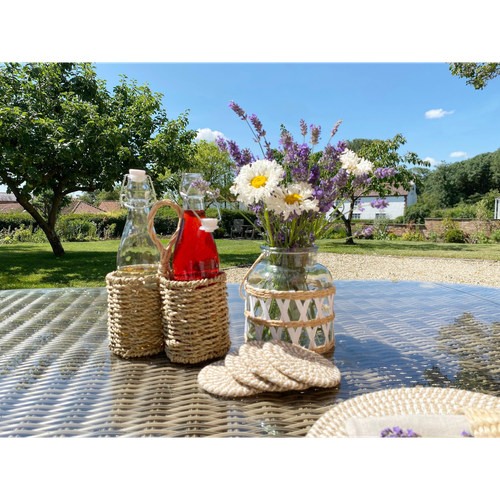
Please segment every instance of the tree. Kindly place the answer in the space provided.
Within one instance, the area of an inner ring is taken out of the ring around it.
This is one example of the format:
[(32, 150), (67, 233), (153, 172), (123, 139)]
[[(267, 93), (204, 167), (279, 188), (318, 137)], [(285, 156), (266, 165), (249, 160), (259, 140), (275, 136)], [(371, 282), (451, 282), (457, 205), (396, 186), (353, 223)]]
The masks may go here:
[(440, 208), (450, 208), (463, 201), (470, 203), (476, 202), (491, 190), (500, 190), (500, 148), (496, 152), (483, 153), (467, 160), (449, 164), (444, 162), (439, 165), (430, 173), (424, 182), (425, 193), (434, 194), (439, 200)]
[(450, 63), (449, 68), (453, 76), (458, 76), (461, 78), (466, 78), (466, 85), (473, 85), (476, 90), (481, 90), (487, 85), (489, 81), (500, 75), (500, 63)]
[(376, 167), (372, 172), (363, 176), (357, 176), (353, 173), (349, 174), (346, 185), (339, 192), (339, 200), (350, 202), (349, 212), (344, 213), (344, 203), (339, 203), (333, 207), (335, 213), (344, 223), (346, 230), (346, 244), (355, 244), (352, 234), (352, 227), (351, 223), (354, 208), (357, 201), (372, 191), (378, 193), (379, 197), (384, 198), (391, 194), (391, 188), (397, 188), (402, 187), (408, 190), (412, 189), (412, 183), (417, 182), (417, 176), (406, 164), (416, 165), (421, 169), (430, 166), (428, 162), (420, 159), (415, 153), (409, 152), (402, 156), (398, 155), (398, 149), (406, 143), (406, 139), (400, 133), (392, 139), (367, 141), (360, 145), (357, 155), (369, 161)]
[[(229, 189), (233, 183), (234, 173), (232, 168), (233, 164), (229, 153), (221, 151), (214, 141), (209, 142), (204, 139), (196, 143), (196, 151), (193, 157), (193, 163), (186, 169), (180, 169), (175, 172), (168, 171), (160, 177), (162, 186), (161, 189), (166, 195), (170, 199), (182, 205), (183, 202), (179, 194), (179, 187), (181, 180), (182, 172), (196, 172), (201, 174), (208, 183), (212, 189), (219, 189), (222, 198), (226, 200), (232, 198)], [(213, 201), (209, 197), (205, 199), (207, 209)]]
[(232, 167), (233, 163), (230, 157), (229, 153), (220, 151), (218, 146), (214, 141), (210, 142), (203, 140), (197, 144), (197, 151), (194, 157), (194, 161), (197, 171), (201, 173), (212, 189), (219, 189), (222, 199), (229, 199), (231, 196), (229, 190), (232, 185), (235, 176)]
[[(130, 168), (147, 170), (159, 187), (158, 177), (168, 165), (173, 172), (189, 165), (194, 152), (193, 141), (197, 132), (188, 130), (187, 112), (174, 120), (169, 120), (161, 105), (162, 94), (152, 92), (147, 85), (137, 86), (137, 82), (124, 76), (111, 95), (106, 88), (106, 82), (98, 79), (93, 66), (88, 63), (8, 63), (0, 67), (0, 180), (15, 195), (17, 200), (36, 221), (45, 233), (56, 256), (64, 255), (64, 250), (55, 231), (55, 225), (59, 208), (65, 197), (77, 191), (93, 192), (99, 189), (112, 190), (115, 183), (120, 181)], [(46, 188), (52, 192), (52, 205), (44, 217), (34, 204), (34, 198)]]
[(121, 184), (116, 184), (112, 190), (96, 190), (92, 192), (87, 192), (79, 196), (78, 195), (78, 199), (95, 207), (99, 207), (100, 203), (104, 201), (118, 201), (120, 198)]

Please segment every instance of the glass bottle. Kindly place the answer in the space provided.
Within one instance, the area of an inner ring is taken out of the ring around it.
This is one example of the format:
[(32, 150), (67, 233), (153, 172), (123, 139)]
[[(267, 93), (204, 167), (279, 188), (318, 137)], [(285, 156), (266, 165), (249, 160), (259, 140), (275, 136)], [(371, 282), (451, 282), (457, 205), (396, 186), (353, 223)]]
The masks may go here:
[[(205, 213), (204, 192), (191, 184), (196, 180), (202, 178), (201, 174), (195, 173), (184, 173), (181, 178), (180, 193), (184, 201), (183, 206), (184, 212), (172, 259), (172, 267), (175, 280), (185, 281), (215, 278), (219, 272), (219, 258), (216, 245), (212, 233), (214, 227), (205, 227), (207, 222), (213, 221), (213, 219), (206, 219)], [(200, 219), (204, 219), (203, 227)]]
[(124, 277), (143, 276), (153, 275), (157, 273), (160, 260), (160, 252), (148, 233), (147, 218), (150, 208), (157, 200), (151, 180), (144, 170), (131, 169), (125, 176), (122, 186), (120, 198), (124, 206), (128, 208), (128, 213), (117, 255), (117, 274)]

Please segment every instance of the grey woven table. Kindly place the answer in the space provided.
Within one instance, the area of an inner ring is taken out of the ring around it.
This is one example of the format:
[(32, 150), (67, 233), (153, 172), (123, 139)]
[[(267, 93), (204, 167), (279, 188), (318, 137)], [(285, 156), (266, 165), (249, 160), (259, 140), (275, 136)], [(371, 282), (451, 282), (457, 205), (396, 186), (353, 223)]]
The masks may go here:
[[(198, 372), (206, 363), (190, 366), (172, 364), (163, 354), (135, 360), (124, 360), (109, 352), (107, 338), (105, 288), (16, 290), (0, 291), (0, 436), (195, 436), (305, 436), (309, 428), (334, 404), (359, 395), (384, 389), (420, 386), (451, 387), (500, 396), (500, 289), (460, 285), (417, 282), (359, 281), (337, 281), (335, 330), (336, 348), (331, 358), (343, 374), (341, 386), (334, 389), (311, 389), (302, 392), (268, 393), (246, 398), (230, 399), (218, 398), (199, 390), (197, 383)], [(238, 285), (229, 285), (232, 350), (243, 344), (243, 302), (238, 295)]]

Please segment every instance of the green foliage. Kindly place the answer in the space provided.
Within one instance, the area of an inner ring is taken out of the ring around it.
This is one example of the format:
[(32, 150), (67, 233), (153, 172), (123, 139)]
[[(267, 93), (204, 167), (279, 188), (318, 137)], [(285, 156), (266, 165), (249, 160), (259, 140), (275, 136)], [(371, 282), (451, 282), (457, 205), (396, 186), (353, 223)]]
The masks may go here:
[[(179, 187), (181, 180), (182, 173), (187, 172), (195, 172), (200, 173), (205, 181), (207, 181), (211, 189), (219, 189), (222, 199), (228, 199), (232, 198), (229, 190), (233, 183), (234, 175), (232, 168), (233, 163), (229, 153), (220, 151), (216, 143), (202, 140), (196, 143), (196, 151), (193, 157), (192, 164), (187, 165), (185, 169), (180, 169), (175, 172), (168, 170), (158, 178), (161, 183), (161, 191), (164, 196), (181, 205), (184, 203), (179, 194)], [(207, 208), (214, 204), (213, 200), (207, 195), (205, 202)]]
[[(56, 229), (65, 241), (87, 241), (91, 239), (101, 239), (120, 238), (126, 221), (127, 212), (123, 210), (118, 212), (98, 214), (72, 214), (60, 216)], [(155, 230), (157, 234), (166, 236), (174, 234), (178, 224), (178, 215), (171, 207), (161, 207), (155, 216)], [(256, 216), (253, 212), (227, 209), (220, 209), (222, 219), (219, 225), (220, 230), (214, 236), (219, 238), (230, 234), (234, 219), (246, 218), (249, 223), (255, 222)], [(0, 214), (0, 229), (6, 236), (11, 231), (22, 226), (32, 227), (34, 232), (39, 228), (35, 220), (26, 214)], [(218, 212), (214, 207), (206, 210), (207, 217), (218, 218)], [(95, 232), (91, 227), (95, 227)], [(47, 241), (45, 237), (42, 241)], [(34, 240), (24, 240), (34, 242)]]
[(431, 210), (454, 207), (461, 202), (473, 204), (487, 195), (490, 211), (493, 212), (494, 194), (500, 191), (500, 149), (494, 152), (480, 154), (470, 159), (449, 164), (443, 162), (430, 172), (424, 183), (424, 190), (423, 195), (419, 197), (419, 203), (427, 204)]
[[(92, 65), (87, 63), (6, 63), (0, 67), (0, 149), (2, 153), (0, 164), (0, 182), (7, 185), (26, 209), (34, 209), (34, 218), (48, 236), (55, 254), (63, 255), (64, 251), (54, 232), (56, 219), (62, 200), (71, 193), (78, 191), (112, 190), (130, 168), (147, 170), (156, 182), (167, 166), (172, 171), (188, 168), (195, 150), (193, 143), (197, 131), (187, 130), (187, 113), (174, 120), (169, 120), (161, 106), (162, 95), (151, 91), (147, 85), (139, 86), (135, 80), (128, 82), (125, 76), (109, 94), (105, 82), (98, 79)], [(52, 193), (52, 203), (46, 216), (36, 209), (33, 198), (42, 194), (46, 189)]]
[(365, 139), (357, 138), (350, 141), (351, 140), (346, 140), (348, 149), (349, 149), (357, 153), (360, 151), (363, 146), (368, 146), (374, 142), (374, 140), (369, 139)]
[(467, 85), (472, 85), (477, 90), (482, 90), (487, 84), (491, 80), (500, 74), (500, 63), (450, 63), (449, 68), (452, 74), (461, 78), (466, 78)]
[(444, 234), (444, 239), (445, 243), (465, 243), (465, 237), (464, 232), (459, 229), (448, 229)]
[(423, 206), (418, 203), (413, 205), (407, 206), (404, 211), (403, 222), (408, 223), (413, 221), (417, 224), (425, 224), (425, 218), (429, 216), (429, 211)]
[(490, 239), (495, 242), (500, 243), (500, 229), (493, 231), (490, 236)]
[(404, 241), (425, 241), (425, 235), (417, 228), (415, 222), (411, 221), (407, 223), (405, 231), (401, 238)]
[(394, 240), (398, 240), (399, 238), (395, 233), (391, 232), (387, 234), (387, 238), (386, 239), (394, 241)]

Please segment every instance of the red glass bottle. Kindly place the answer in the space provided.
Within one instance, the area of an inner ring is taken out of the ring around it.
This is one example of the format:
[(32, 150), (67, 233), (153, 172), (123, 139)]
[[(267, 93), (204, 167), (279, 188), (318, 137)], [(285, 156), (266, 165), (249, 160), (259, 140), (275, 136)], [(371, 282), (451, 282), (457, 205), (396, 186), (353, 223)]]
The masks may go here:
[(200, 174), (183, 174), (181, 184), (181, 194), (184, 200), (184, 212), (172, 259), (172, 266), (175, 280), (184, 281), (214, 278), (219, 272), (219, 258), (216, 245), (212, 233), (202, 230), (200, 218), (205, 218), (204, 196), (195, 188), (191, 187), (192, 181), (200, 177)]

